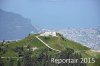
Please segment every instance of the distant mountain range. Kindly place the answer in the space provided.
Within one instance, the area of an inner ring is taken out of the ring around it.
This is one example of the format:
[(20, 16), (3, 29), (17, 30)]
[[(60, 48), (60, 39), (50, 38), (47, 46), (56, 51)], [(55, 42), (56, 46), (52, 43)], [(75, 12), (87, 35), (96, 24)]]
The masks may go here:
[(7, 12), (0, 9), (0, 40), (15, 40), (23, 38), (29, 34), (31, 32), (36, 33), (37, 32), (35, 28), (31, 23), (31, 20), (23, 17), (22, 15), (21, 17), (21, 15), (10, 12)]
[[(16, 40), (21, 39), (28, 35), (30, 33), (37, 33), (38, 31), (41, 32), (41, 30), (39, 30), (38, 26), (33, 25), (35, 26), (33, 26), (31, 23), (31, 20), (23, 17), (22, 15), (21, 17), (21, 15), (10, 12), (7, 12), (0, 9), (0, 41), (5, 40)], [(66, 38), (80, 43), (87, 46), (92, 49), (99, 50), (100, 50), (100, 28), (88, 28), (84, 29), (86, 28), (79, 29), (71, 28), (67, 28), (69, 29), (57, 30), (55, 31), (58, 32), (64, 35), (65, 38), (66, 36)], [(46, 31), (44, 28), (42, 31)]]
[(86, 28), (78, 29), (71, 28), (67, 29), (61, 30), (56, 31), (64, 35), (65, 38), (66, 36), (66, 38), (80, 43), (86, 46), (87, 46), (92, 49), (96, 50), (100, 50), (100, 28), (88, 28), (84, 29)]

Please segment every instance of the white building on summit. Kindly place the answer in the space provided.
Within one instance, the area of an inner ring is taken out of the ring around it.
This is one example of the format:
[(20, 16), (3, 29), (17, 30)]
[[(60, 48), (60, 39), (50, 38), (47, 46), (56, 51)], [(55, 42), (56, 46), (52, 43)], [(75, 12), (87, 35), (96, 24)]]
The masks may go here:
[(41, 36), (56, 36), (56, 32), (44, 32), (39, 35)]

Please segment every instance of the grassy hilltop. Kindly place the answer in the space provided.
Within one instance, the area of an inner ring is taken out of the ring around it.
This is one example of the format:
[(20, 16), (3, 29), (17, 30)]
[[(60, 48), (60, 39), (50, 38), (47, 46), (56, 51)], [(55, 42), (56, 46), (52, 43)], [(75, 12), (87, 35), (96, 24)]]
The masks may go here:
[[(29, 34), (28, 36), (21, 40), (15, 41), (4, 41), (0, 43), (0, 64), (3, 66), (3, 65), (6, 66), (11, 66), (12, 63), (12, 66), (24, 66), (28, 64), (31, 66), (33, 66), (29, 64), (32, 64), (35, 66), (43, 66), (44, 63), (44, 65), (46, 64), (45, 61), (46, 58), (48, 58), (50, 62), (50, 58), (52, 57), (63, 58), (59, 55), (62, 53), (62, 54), (66, 54), (71, 53), (68, 56), (72, 54), (75, 56), (72, 56), (76, 58), (75, 54), (76, 55), (78, 56), (77, 58), (81, 57), (86, 58), (94, 58), (96, 59), (96, 63), (91, 63), (93, 64), (89, 63), (87, 64), (85, 63), (86, 66), (100, 66), (99, 61), (100, 63), (100, 53), (98, 52), (92, 52), (89, 48), (78, 43), (64, 38), (61, 34), (60, 35), (58, 32), (57, 37), (48, 36), (48, 37), (43, 36), (39, 36), (39, 34)], [(46, 46), (40, 41), (35, 37), (37, 36), (51, 47), (53, 48), (61, 51), (61, 53), (59, 53), (51, 49)], [(39, 60), (40, 60), (44, 61), (45, 62), (40, 62)], [(50, 65), (48, 62), (49, 66), (52, 66), (54, 65), (52, 65)], [(57, 66), (57, 64), (55, 64), (55, 66)], [(19, 62), (22, 61), (21, 63)], [(61, 66), (63, 66), (62, 64)]]

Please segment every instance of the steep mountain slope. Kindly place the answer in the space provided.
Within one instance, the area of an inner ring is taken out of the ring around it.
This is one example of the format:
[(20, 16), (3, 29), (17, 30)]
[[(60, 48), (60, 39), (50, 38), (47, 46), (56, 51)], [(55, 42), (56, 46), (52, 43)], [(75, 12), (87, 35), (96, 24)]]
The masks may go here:
[(32, 31), (33, 31), (35, 34), (36, 30), (34, 27), (33, 25), (32, 27), (31, 21), (29, 19), (25, 18), (18, 14), (13, 13), (4, 11), (0, 9), (0, 40), (15, 40), (23, 38)]
[(59, 33), (58, 37), (54, 37), (50, 36), (49, 37), (45, 37), (41, 36), (43, 37), (40, 36), (41, 39), (52, 47), (58, 49), (59, 50), (63, 50), (67, 48), (71, 48), (75, 50), (76, 51), (81, 51), (88, 50), (90, 49), (85, 46), (82, 46), (82, 45), (76, 42), (69, 40), (65, 38), (61, 35)]
[[(64, 38), (62, 37), (64, 36), (54, 37), (49, 36), (47, 37), (40, 36), (38, 37), (42, 39), (40, 40), (43, 40), (45, 42), (51, 47), (62, 51), (66, 49), (64, 48), (71, 48), (75, 50), (76, 51), (83, 51), (88, 50), (90, 49), (86, 47), (81, 45), (81, 44), (68, 40)], [(8, 49), (7, 54), (4, 54), (4, 56), (10, 56), (10, 58), (13, 54), (13, 53), (10, 55), (6, 55), (11, 53), (11, 51), (15, 53), (13, 50), (10, 50), (19, 46), (20, 48), (20, 46), (23, 47), (27, 48), (24, 46), (30, 45), (32, 47), (38, 47), (36, 48), (41, 49), (41, 47), (47, 47), (35, 37), (38, 36), (38, 34), (29, 34), (27, 37), (21, 40), (17, 41), (12, 41), (8, 42), (10, 41), (4, 42), (4, 45), (8, 45)], [(1, 45), (2, 45), (2, 41), (0, 44)], [(16, 56), (15, 54), (14, 56)]]
[[(39, 41), (36, 37), (37, 36), (51, 47), (55, 49), (60, 50), (62, 52), (67, 48), (69, 48), (75, 51), (74, 53), (78, 53), (82, 55), (83, 58), (89, 58), (87, 57), (91, 58), (95, 58), (94, 57), (98, 59), (96, 60), (100, 60), (97, 58), (100, 58), (100, 53), (96, 53), (91, 51), (90, 49), (86, 47), (81, 45), (81, 44), (75, 42), (64, 38), (62, 35), (58, 34), (58, 37), (51, 37), (53, 36), (44, 37), (46, 36), (42, 37), (44, 36), (39, 36), (39, 34), (29, 34), (27, 37), (21, 40), (17, 41), (4, 42), (0, 43), (0, 48), (3, 49), (0, 53), (0, 57), (1, 57), (4, 59), (2, 60), (6, 62), (5, 65), (5, 66), (9, 66), (7, 65), (8, 61), (5, 59), (8, 58), (13, 58), (14, 62), (12, 63), (16, 64), (13, 66), (16, 66), (17, 62), (16, 59), (20, 58), (19, 57), (19, 55), (23, 57), (23, 54), (25, 54), (25, 52), (31, 51), (31, 58), (37, 57), (38, 59), (38, 56), (42, 56), (38, 54), (42, 54), (40, 53), (45, 52), (48, 51), (44, 49), (48, 48), (43, 43)], [(52, 55), (56, 55), (55, 54), (59, 55), (58, 52), (55, 51), (51, 49), (48, 50), (50, 51), (46, 54), (50, 56)], [(93, 66), (93, 64), (87, 64), (87, 66)], [(35, 47), (35, 51), (34, 49)], [(96, 63), (98, 63), (97, 61)], [(20, 52), (17, 52), (18, 51)]]

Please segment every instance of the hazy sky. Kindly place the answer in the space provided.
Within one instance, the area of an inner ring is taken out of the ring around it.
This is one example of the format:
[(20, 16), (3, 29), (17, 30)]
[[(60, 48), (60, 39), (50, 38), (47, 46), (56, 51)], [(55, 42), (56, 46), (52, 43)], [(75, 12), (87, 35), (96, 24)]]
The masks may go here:
[(4, 9), (3, 10), (12, 12), (17, 13), (23, 16), (31, 19), (33, 24), (34, 24), (47, 28), (61, 28), (74, 27), (78, 28), (77, 27), (85, 28), (90, 27), (96, 27), (100, 26), (100, 0), (0, 0), (0, 9)]

